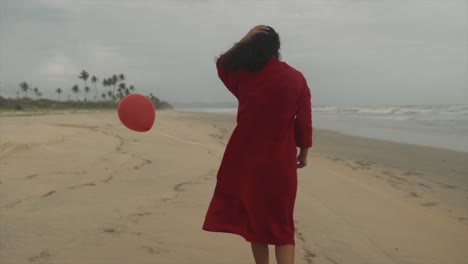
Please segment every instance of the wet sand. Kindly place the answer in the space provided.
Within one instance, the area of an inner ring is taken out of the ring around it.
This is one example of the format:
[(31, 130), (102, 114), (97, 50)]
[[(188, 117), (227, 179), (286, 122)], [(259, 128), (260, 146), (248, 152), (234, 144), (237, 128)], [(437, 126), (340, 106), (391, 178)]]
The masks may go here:
[[(203, 232), (201, 225), (215, 185), (216, 173), (227, 141), (235, 125), (235, 116), (223, 115), (158, 111), (155, 128), (148, 133), (134, 133), (120, 124), (114, 112), (104, 111), (89, 111), (76, 113), (11, 114), (0, 116), (0, 263), (32, 263), (253, 263), (249, 245), (241, 238), (234, 235)], [(295, 214), (297, 230), (297, 263), (425, 263), (466, 263), (468, 236), (468, 153), (355, 137), (329, 131), (315, 131), (315, 144), (310, 154), (309, 166), (299, 172), (299, 186)]]

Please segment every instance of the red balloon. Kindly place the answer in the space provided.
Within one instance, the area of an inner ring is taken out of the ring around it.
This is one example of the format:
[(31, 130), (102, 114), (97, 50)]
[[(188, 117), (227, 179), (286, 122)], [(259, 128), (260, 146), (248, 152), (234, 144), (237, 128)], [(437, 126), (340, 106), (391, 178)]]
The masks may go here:
[(118, 109), (118, 115), (121, 122), (128, 128), (135, 131), (141, 132), (145, 132), (151, 129), (154, 123), (156, 114), (155, 108), (152, 102), (146, 96), (139, 94), (130, 94), (122, 99), (119, 104)]

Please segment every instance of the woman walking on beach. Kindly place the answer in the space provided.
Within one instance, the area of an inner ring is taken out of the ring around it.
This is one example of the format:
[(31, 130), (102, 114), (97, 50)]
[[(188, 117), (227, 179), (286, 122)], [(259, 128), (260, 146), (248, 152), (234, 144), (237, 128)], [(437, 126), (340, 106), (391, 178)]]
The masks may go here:
[[(219, 78), (229, 90), (238, 100), (237, 125), (228, 143), (218, 172), (216, 188), (205, 218), (203, 229), (207, 231), (233, 233), (241, 236), (251, 243), (254, 259), (257, 264), (268, 264), (268, 245), (275, 245), (276, 260), (278, 264), (294, 264), (295, 230), (293, 216), (297, 187), (297, 169), (307, 166), (307, 153), (312, 144), (311, 96), (305, 79), (301, 73), (279, 59), (280, 40), (278, 35), (272, 27), (260, 25), (253, 28), (233, 47), (218, 58), (216, 62)], [(300, 148), (299, 155), (296, 147)]]

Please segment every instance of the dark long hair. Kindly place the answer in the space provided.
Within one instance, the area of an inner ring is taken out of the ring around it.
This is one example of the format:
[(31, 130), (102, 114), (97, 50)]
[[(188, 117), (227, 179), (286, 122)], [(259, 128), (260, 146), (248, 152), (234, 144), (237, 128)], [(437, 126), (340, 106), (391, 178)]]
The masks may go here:
[(272, 28), (268, 26), (268, 31), (264, 33), (262, 32), (258, 33), (253, 36), (246, 42), (237, 44), (227, 52), (220, 56), (221, 61), (220, 62), (222, 67), (229, 71), (235, 71), (242, 69), (253, 72), (260, 71), (269, 59), (273, 57), (279, 59), (280, 55), (279, 51), (280, 47), (280, 41), (278, 33)]

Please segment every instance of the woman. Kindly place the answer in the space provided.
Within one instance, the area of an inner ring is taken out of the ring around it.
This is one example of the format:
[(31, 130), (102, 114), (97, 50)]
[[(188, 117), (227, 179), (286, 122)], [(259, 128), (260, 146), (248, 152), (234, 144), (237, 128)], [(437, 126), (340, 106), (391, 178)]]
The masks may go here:
[[(253, 254), (257, 264), (268, 264), (268, 245), (275, 245), (276, 259), (279, 264), (289, 264), (294, 262), (294, 238), (295, 232), (293, 215), (297, 186), (297, 169), (307, 166), (307, 153), (312, 144), (311, 98), (306, 80), (301, 73), (279, 59), (280, 40), (278, 35), (272, 27), (260, 25), (253, 28), (233, 47), (218, 58), (216, 62), (219, 78), (238, 100), (237, 125), (227, 145), (217, 177), (217, 182), (213, 197), (206, 215), (203, 230), (238, 234), (251, 243)], [(297, 146), (301, 151), (297, 157)]]

